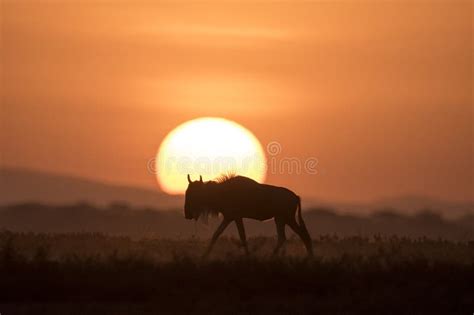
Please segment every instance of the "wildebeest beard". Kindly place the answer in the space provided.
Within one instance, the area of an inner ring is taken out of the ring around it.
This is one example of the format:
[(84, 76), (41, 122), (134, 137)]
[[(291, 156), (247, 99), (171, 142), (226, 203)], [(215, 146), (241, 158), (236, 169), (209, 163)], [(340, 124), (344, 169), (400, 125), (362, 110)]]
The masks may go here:
[(218, 204), (219, 196), (219, 183), (214, 181), (210, 181), (205, 183), (204, 194), (203, 198), (207, 201), (200, 209), (200, 213), (198, 215), (199, 220), (203, 223), (207, 225), (208, 223), (209, 216), (214, 217), (218, 217), (219, 213), (219, 208)]
[(214, 210), (210, 208), (203, 208), (199, 215), (199, 219), (202, 223), (207, 225), (209, 216), (214, 217), (218, 217), (219, 212)]

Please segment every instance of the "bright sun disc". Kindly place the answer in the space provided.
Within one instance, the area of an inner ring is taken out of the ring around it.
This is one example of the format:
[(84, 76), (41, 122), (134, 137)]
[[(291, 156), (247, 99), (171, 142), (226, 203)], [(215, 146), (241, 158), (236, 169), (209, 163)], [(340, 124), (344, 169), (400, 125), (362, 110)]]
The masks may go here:
[(266, 161), (264, 152), (258, 139), (248, 130), (235, 122), (220, 118), (200, 118), (183, 123), (170, 132), (162, 142), (158, 151), (155, 168), (158, 182), (162, 190), (171, 194), (183, 194), (188, 186), (187, 174), (190, 174), (193, 180), (199, 179), (199, 175), (203, 176), (204, 180), (211, 180), (223, 174), (232, 173), (249, 177), (259, 182), (263, 182), (266, 174)]

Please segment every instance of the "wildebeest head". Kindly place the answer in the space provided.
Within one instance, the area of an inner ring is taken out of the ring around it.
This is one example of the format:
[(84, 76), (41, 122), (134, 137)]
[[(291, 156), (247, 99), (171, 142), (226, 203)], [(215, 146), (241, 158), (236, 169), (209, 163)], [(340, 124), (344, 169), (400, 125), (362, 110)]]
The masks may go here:
[(186, 219), (193, 219), (197, 220), (201, 214), (205, 209), (205, 200), (204, 193), (205, 185), (202, 179), (202, 175), (198, 181), (192, 181), (189, 174), (187, 175), (188, 183), (188, 187), (186, 191), (185, 198), (184, 213)]

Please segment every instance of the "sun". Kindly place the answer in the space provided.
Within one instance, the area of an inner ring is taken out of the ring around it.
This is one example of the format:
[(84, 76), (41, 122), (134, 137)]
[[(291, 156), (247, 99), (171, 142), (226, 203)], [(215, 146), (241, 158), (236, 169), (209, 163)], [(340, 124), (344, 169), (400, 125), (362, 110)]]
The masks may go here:
[(266, 175), (266, 160), (264, 151), (258, 139), (247, 129), (233, 121), (221, 118), (206, 117), (188, 121), (176, 127), (165, 137), (158, 150), (155, 166), (157, 180), (162, 190), (170, 194), (183, 194), (188, 186), (187, 173), (194, 180), (198, 179), (201, 174), (205, 180), (211, 180), (223, 174), (232, 173), (249, 177), (259, 182), (264, 182)]

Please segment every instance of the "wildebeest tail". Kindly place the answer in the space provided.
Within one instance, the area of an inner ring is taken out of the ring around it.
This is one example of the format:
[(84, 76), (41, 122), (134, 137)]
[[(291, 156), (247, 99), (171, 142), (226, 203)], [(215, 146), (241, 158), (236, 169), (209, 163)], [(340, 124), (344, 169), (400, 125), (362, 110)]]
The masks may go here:
[(309, 233), (307, 229), (302, 216), (301, 203), (301, 198), (298, 196), (297, 195), (298, 201), (297, 207), (298, 219), (298, 223), (305, 234), (309, 237)]
[(300, 236), (305, 244), (306, 247), (308, 251), (308, 256), (313, 256), (312, 242), (311, 237), (309, 233), (302, 217), (301, 200), (302, 199), (298, 196), (297, 195), (298, 201), (297, 207), (299, 226), (301, 235)]

